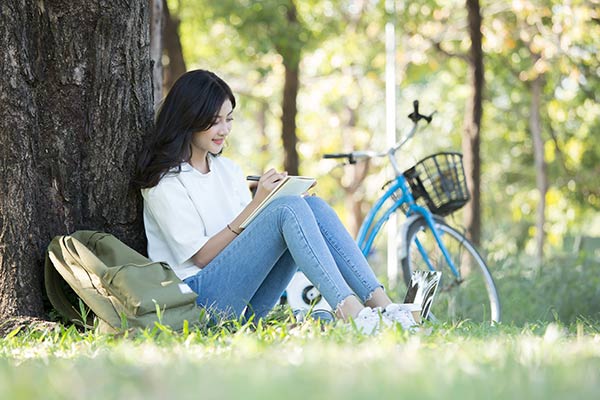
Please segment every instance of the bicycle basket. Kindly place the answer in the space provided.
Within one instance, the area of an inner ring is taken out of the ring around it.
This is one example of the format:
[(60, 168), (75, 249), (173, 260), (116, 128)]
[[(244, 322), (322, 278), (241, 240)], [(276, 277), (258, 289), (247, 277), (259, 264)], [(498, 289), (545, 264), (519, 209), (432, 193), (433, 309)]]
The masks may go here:
[(462, 154), (453, 152), (443, 152), (428, 156), (403, 173), (410, 187), (417, 204), (426, 206), (432, 213), (443, 216), (448, 215), (464, 206), (469, 201), (470, 197), (467, 186), (462, 160)]

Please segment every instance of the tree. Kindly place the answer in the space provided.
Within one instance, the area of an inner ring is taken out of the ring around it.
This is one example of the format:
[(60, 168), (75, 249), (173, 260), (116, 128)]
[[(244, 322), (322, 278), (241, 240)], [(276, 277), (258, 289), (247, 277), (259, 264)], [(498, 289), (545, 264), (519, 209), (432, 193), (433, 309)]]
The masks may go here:
[(467, 235), (475, 244), (479, 244), (481, 239), (481, 202), (480, 198), (481, 188), (481, 168), (480, 149), (481, 125), (483, 108), (484, 70), (481, 27), (482, 19), (480, 11), (479, 0), (466, 0), (468, 15), (468, 30), (471, 41), (468, 60), (469, 64), (471, 93), (466, 109), (463, 139), (463, 148), (465, 172), (467, 181), (471, 194), (471, 200), (465, 207), (464, 216)]
[[(537, 265), (541, 266), (543, 260), (545, 236), (546, 210), (546, 197), (548, 190), (548, 182), (547, 165), (545, 159), (545, 141), (542, 134), (543, 95), (545, 68), (540, 66), (545, 64), (539, 48), (539, 43), (542, 37), (538, 31), (543, 25), (542, 15), (547, 12), (537, 10), (530, 4), (525, 15), (513, 11), (504, 20), (504, 24), (511, 26), (511, 31), (518, 32), (519, 42), (524, 50), (524, 61), (519, 61), (518, 66), (513, 66), (510, 60), (504, 60), (503, 69), (508, 69), (517, 80), (524, 81), (531, 99), (528, 105), (528, 128), (531, 135), (536, 181), (536, 187), (539, 193), (539, 201), (536, 208), (535, 253)], [(545, 42), (550, 41), (552, 36), (550, 29), (546, 28), (543, 37)], [(533, 43), (533, 38), (537, 38), (536, 43)]]
[(302, 38), (303, 34), (306, 36), (305, 30), (298, 18), (298, 13), (294, 1), (289, 1), (286, 10), (285, 20), (291, 35), (283, 40), (275, 43), (275, 47), (277, 51), (283, 58), (283, 63), (285, 70), (285, 75), (283, 93), (282, 114), (281, 118), (282, 124), (282, 139), (285, 156), (284, 157), (284, 170), (293, 175), (299, 174), (299, 158), (297, 148), (296, 121), (297, 110), (297, 100), (299, 87), (300, 73), (300, 65), (302, 45), (302, 41), (294, 43), (291, 39), (292, 35)]
[(230, 23), (240, 36), (242, 46), (248, 46), (254, 49), (255, 54), (263, 54), (273, 52), (281, 56), (284, 69), (284, 77), (281, 120), (281, 136), (284, 154), (284, 162), (283, 169), (293, 175), (299, 174), (299, 158), (297, 148), (296, 122), (297, 110), (297, 98), (299, 89), (301, 53), (310, 36), (310, 31), (299, 16), (295, 0), (272, 0), (258, 3), (251, 7), (245, 7), (243, 3), (238, 0), (225, 0), (217, 3), (210, 2), (210, 6), (214, 12), (215, 16)]
[[(481, 128), (483, 113), (484, 85), (485, 81), (484, 76), (482, 21), (479, 0), (467, 0), (464, 7), (457, 0), (450, 4), (433, 0), (421, 5), (410, 5), (408, 14), (402, 18), (407, 22), (400, 24), (411, 37), (411, 41), (419, 44), (420, 48), (411, 49), (416, 52), (428, 52), (428, 63), (438, 66), (428, 69), (429, 76), (435, 70), (453, 71), (454, 60), (462, 60), (464, 65), (458, 71), (454, 71), (456, 79), (454, 86), (468, 85), (469, 91), (464, 111), (462, 141), (463, 159), (467, 183), (472, 199), (465, 205), (463, 213), (466, 234), (473, 243), (479, 244), (481, 239), (481, 158), (480, 154), (481, 140)], [(445, 59), (443, 68), (438, 65), (443, 60), (435, 60), (440, 57)], [(468, 69), (465, 75), (464, 66)], [(456, 98), (447, 100), (456, 101)], [(468, 76), (466, 81), (463, 76)], [(432, 49), (436, 52), (427, 51)]]
[(42, 273), (45, 249), (53, 236), (81, 229), (94, 229), (110, 232), (140, 251), (144, 246), (140, 195), (129, 186), (142, 135), (152, 124), (152, 75), (149, 54), (149, 17), (148, 0), (134, 0), (127, 2), (28, 2), (9, 0), (0, 5), (0, 73), (0, 166), (2, 173), (0, 187), (0, 318), (16, 315), (39, 316), (43, 314)]
[[(383, 141), (383, 130), (368, 124), (375, 119), (383, 126), (385, 118), (385, 110), (382, 106), (384, 95), (384, 84), (383, 80), (385, 64), (381, 58), (385, 53), (385, 24), (389, 20), (381, 4), (365, 2), (354, 2), (351, 7), (340, 7), (338, 11), (340, 28), (338, 34), (330, 36), (319, 48), (322, 59), (313, 75), (304, 79), (306, 96), (316, 103), (310, 110), (303, 106), (305, 115), (312, 111), (314, 119), (320, 122), (315, 126), (306, 125), (309, 115), (304, 117), (303, 131), (313, 131), (312, 142), (318, 143), (320, 150), (316, 153), (319, 158), (323, 152), (334, 152), (360, 150), (370, 148), (382, 149)], [(327, 177), (335, 180), (333, 191), (327, 194), (327, 198), (337, 198), (343, 189), (345, 226), (355, 237), (373, 200), (372, 196), (381, 186), (380, 178), (381, 165), (375, 160), (375, 167), (370, 160), (362, 160), (353, 165), (328, 171)], [(375, 190), (369, 190), (367, 183), (368, 176), (376, 176), (377, 186)], [(323, 120), (327, 120), (326, 111), (330, 115), (329, 119), (335, 121), (335, 127), (323, 126)], [(326, 129), (332, 131), (327, 140), (323, 140), (323, 133)], [(305, 64), (311, 65), (310, 55)], [(320, 92), (314, 88), (326, 88)], [(319, 191), (323, 190), (321, 181)], [(316, 164), (319, 160), (311, 160)]]
[(169, 15), (168, 12), (163, 10), (163, 6), (166, 6), (166, 0), (149, 0), (150, 14), (150, 55), (153, 67), (153, 97), (156, 108), (158, 102), (162, 101), (163, 83), (163, 67), (162, 63), (163, 47), (163, 34), (165, 22)]
[(170, 12), (167, 2), (167, 0), (162, 0), (162, 9), (164, 16), (163, 46), (164, 52), (167, 56), (168, 62), (164, 69), (163, 93), (167, 93), (177, 79), (186, 72), (186, 67), (183, 55), (179, 32), (179, 26), (180, 22), (178, 17)]
[[(593, 138), (599, 123), (597, 108), (600, 79), (595, 71), (599, 66), (597, 37), (600, 30), (593, 5), (585, 2), (567, 3), (551, 0), (541, 2), (521, 1), (496, 9), (485, 26), (489, 52), (488, 65), (490, 98), (496, 103), (490, 109), (497, 132), (492, 147), (495, 154), (511, 154), (510, 163), (504, 163), (497, 179), (490, 179), (500, 187), (492, 191), (506, 191), (511, 197), (503, 202), (509, 205), (513, 219), (509, 236), (535, 256), (540, 267), (551, 246), (561, 245), (563, 236), (570, 235), (593, 234), (594, 216), (598, 209), (597, 194), (597, 176), (600, 147)], [(502, 142), (507, 143), (502, 151), (497, 146)]]
[[(182, 19), (193, 14), (196, 28), (207, 31), (211, 35), (217, 30), (226, 30), (223, 41), (214, 43), (210, 58), (219, 58), (223, 60), (223, 54), (232, 53), (237, 62), (242, 59), (253, 65), (252, 71), (265, 75), (269, 74), (273, 65), (263, 68), (259, 60), (263, 57), (276, 58), (279, 65), (283, 67), (283, 84), (281, 100), (281, 134), (284, 156), (283, 169), (292, 174), (298, 174), (300, 162), (297, 147), (298, 139), (296, 130), (297, 106), (297, 99), (300, 87), (300, 69), (303, 53), (320, 43), (324, 37), (335, 31), (337, 25), (326, 15), (338, 6), (337, 2), (323, 2), (315, 0), (298, 2), (294, 0), (267, 0), (259, 2), (250, 2), (242, 0), (223, 0), (218, 2), (202, 0), (180, 1), (186, 7), (181, 11)], [(201, 64), (205, 65), (211, 61), (202, 59)], [(221, 67), (218, 71), (223, 71), (228, 67)]]

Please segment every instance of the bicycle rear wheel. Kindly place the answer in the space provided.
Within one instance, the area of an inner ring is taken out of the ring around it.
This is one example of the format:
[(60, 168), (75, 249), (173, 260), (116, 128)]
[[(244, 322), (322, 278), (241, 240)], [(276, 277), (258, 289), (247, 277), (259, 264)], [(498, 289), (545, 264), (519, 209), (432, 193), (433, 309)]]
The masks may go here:
[(418, 218), (411, 223), (407, 230), (406, 240), (403, 244), (405, 253), (400, 255), (405, 283), (408, 285), (412, 272), (418, 270), (430, 270), (417, 245), (417, 241), (422, 247), (434, 269), (442, 272), (436, 296), (431, 307), (431, 313), (435, 319), (455, 322), (466, 320), (477, 322), (499, 322), (501, 310), (497, 291), (491, 275), (484, 261), (475, 248), (460, 232), (448, 225), (440, 218), (434, 217), (436, 228), (458, 272), (458, 277), (454, 275), (424, 218)]

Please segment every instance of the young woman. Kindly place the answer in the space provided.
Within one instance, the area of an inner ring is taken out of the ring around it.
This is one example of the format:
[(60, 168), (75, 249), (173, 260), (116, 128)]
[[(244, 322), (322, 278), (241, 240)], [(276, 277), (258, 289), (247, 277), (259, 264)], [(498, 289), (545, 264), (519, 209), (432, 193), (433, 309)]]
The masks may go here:
[(270, 169), (261, 176), (253, 199), (240, 167), (221, 155), (231, 128), (236, 100), (229, 86), (211, 71), (195, 70), (184, 74), (173, 86), (158, 112), (155, 128), (149, 135), (138, 164), (138, 178), (144, 201), (144, 219), (149, 257), (153, 260), (167, 262), (179, 277), (198, 294), (198, 304), (226, 317), (263, 318), (276, 303), (297, 269), (303, 272), (335, 310), (336, 316), (344, 320), (354, 319), (356, 325), (366, 333), (374, 333), (382, 325), (400, 322), (405, 329), (416, 324), (410, 313), (391, 301), (353, 240), (331, 208), (318, 197), (285, 196), (272, 202), (243, 230), (240, 225), (287, 173)]

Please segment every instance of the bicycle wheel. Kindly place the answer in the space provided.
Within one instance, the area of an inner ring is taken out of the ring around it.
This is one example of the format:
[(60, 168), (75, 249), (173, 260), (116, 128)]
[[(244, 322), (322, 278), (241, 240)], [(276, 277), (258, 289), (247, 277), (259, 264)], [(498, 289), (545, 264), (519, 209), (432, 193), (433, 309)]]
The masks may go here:
[(444, 256), (424, 218), (419, 218), (413, 221), (408, 228), (404, 244), (405, 253), (400, 255), (405, 283), (408, 285), (412, 272), (418, 270), (430, 270), (417, 245), (417, 241), (422, 247), (434, 269), (443, 272), (436, 293), (431, 310), (434, 319), (456, 322), (464, 320), (470, 320), (476, 322), (500, 322), (500, 303), (494, 282), (485, 262), (474, 247), (460, 232), (448, 225), (440, 218), (434, 216), (435, 226), (460, 276), (455, 276), (449, 267)]

